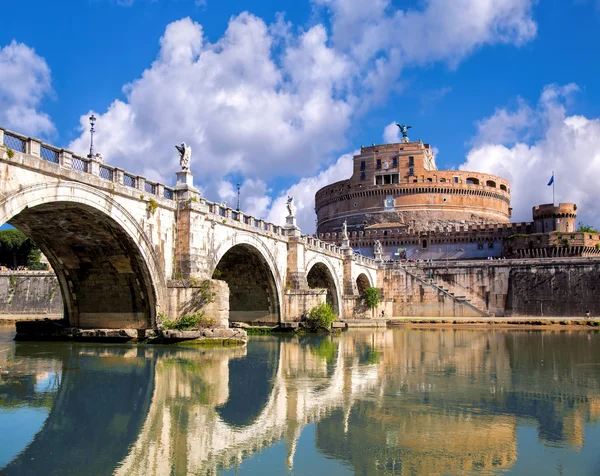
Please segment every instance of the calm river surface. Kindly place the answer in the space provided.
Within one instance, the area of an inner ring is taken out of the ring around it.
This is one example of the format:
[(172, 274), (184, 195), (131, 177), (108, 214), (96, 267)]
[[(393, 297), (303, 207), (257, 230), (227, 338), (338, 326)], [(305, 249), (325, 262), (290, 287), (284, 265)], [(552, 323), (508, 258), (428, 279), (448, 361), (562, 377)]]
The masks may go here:
[(149, 475), (191, 474), (306, 475), (534, 474), (600, 475), (600, 332), (562, 331), (439, 329), (402, 329), (351, 331), (338, 336), (253, 337), (245, 348), (196, 349), (180, 346), (143, 346), (48, 343), (13, 343), (12, 327), (0, 326), (0, 474)]

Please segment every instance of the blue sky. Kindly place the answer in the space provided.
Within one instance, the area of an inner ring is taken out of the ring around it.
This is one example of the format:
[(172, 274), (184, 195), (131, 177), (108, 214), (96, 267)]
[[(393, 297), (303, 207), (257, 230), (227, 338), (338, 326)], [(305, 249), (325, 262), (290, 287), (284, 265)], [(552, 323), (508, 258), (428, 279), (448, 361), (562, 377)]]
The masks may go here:
[(317, 0), (307, 1), (89, 0), (44, 2), (23, 0), (3, 7), (10, 18), (0, 30), (0, 125), (85, 154), (89, 139), (85, 127), (90, 110), (98, 116), (97, 148), (108, 162), (170, 184), (177, 169), (176, 143), (191, 143), (194, 179), (209, 200), (235, 202), (235, 182), (242, 182), (243, 209), (277, 222), (284, 221), (284, 195), (292, 192), (298, 204), (300, 225), (309, 233), (314, 228), (313, 193), (326, 183), (348, 178), (352, 153), (362, 145), (395, 139), (391, 122), (402, 121), (412, 125), (410, 136), (436, 146), (438, 168), (464, 168), (500, 174), (512, 181), (514, 220), (529, 220), (532, 205), (551, 200), (551, 190), (545, 185), (555, 169), (557, 200), (578, 202), (581, 220), (600, 226), (594, 195), (600, 170), (600, 3), (596, 0)]

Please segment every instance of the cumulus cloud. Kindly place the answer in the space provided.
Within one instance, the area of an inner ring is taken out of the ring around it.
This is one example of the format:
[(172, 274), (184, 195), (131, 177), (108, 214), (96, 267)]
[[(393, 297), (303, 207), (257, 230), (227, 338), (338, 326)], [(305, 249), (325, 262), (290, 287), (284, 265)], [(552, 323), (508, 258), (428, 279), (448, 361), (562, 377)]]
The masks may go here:
[(576, 85), (571, 84), (564, 86), (550, 85), (545, 87), (536, 106), (531, 107), (521, 101), (516, 110), (498, 109), (493, 115), (479, 123), (479, 134), (474, 140), (474, 145), (460, 169), (486, 172), (502, 176), (510, 180), (514, 221), (531, 221), (531, 207), (538, 204), (552, 202), (552, 190), (547, 184), (554, 170), (555, 174), (556, 202), (574, 202), (578, 204), (578, 215), (582, 221), (596, 225), (600, 224), (600, 213), (595, 195), (600, 169), (600, 119), (568, 114), (569, 99), (578, 89)]
[(401, 141), (399, 129), (395, 122), (393, 122), (386, 126), (384, 130), (383, 137), (384, 143), (397, 143)]
[(41, 102), (51, 91), (51, 72), (45, 60), (36, 54), (34, 50), (26, 45), (14, 41), (0, 49), (0, 123), (8, 128), (24, 134), (36, 136), (49, 136), (55, 132), (55, 128), (49, 116), (38, 110)]
[[(184, 141), (193, 147), (192, 167), (197, 183), (211, 200), (236, 200), (231, 177), (240, 177), (244, 184), (243, 205), (283, 221), (284, 207), (275, 211), (284, 194), (272, 202), (271, 183), (279, 178), (310, 176), (294, 185), (299, 209), (306, 210), (300, 220), (314, 230), (313, 197), (304, 197), (309, 186), (333, 175), (342, 168), (339, 158), (332, 166), (331, 158), (347, 147), (346, 135), (353, 120), (398, 84), (400, 71), (404, 65), (440, 61), (455, 64), (475, 49), (487, 44), (501, 43), (522, 44), (535, 36), (536, 26), (531, 17), (531, 0), (428, 0), (419, 11), (395, 9), (389, 0), (312, 0), (331, 17), (308, 28), (296, 29), (280, 15), (271, 26), (247, 12), (232, 17), (223, 36), (214, 43), (206, 39), (201, 25), (187, 18), (168, 24), (160, 41), (160, 50), (154, 62), (136, 79), (123, 87), (125, 99), (116, 99), (105, 111), (93, 111), (98, 118), (95, 142), (107, 161), (150, 178), (170, 183), (178, 165), (174, 144)], [(87, 118), (89, 111), (80, 118), (81, 136), (68, 146), (78, 153), (85, 153), (88, 147)], [(391, 128), (385, 134), (397, 141), (398, 133)]]

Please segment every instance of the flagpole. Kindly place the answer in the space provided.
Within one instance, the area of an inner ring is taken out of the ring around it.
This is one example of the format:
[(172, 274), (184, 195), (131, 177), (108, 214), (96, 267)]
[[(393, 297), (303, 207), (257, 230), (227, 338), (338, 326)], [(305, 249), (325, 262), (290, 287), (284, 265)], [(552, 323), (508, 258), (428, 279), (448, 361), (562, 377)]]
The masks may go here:
[(554, 170), (552, 173), (553, 183), (552, 181), (553, 191), (553, 207), (555, 203), (555, 183)]

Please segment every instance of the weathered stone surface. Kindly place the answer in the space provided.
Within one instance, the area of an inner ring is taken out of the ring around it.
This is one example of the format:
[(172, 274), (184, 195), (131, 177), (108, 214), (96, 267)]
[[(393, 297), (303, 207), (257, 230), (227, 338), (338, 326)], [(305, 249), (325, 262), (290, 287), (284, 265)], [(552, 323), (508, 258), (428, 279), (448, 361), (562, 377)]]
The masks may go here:
[(19, 316), (36, 316), (43, 315), (62, 316), (63, 306), (59, 284), (54, 273), (49, 271), (0, 271), (0, 315)]

